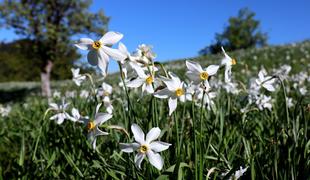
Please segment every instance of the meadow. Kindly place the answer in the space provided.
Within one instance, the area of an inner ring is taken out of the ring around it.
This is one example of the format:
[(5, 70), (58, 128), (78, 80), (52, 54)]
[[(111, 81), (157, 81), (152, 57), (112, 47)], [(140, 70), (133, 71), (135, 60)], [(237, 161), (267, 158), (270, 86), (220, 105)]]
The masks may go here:
[[(4, 84), (0, 85), (1, 92), (20, 98), (2, 100), (0, 119), (0, 179), (154, 179), (310, 179), (310, 142), (309, 137), (310, 129), (308, 125), (310, 117), (310, 41), (305, 41), (286, 45), (247, 49), (187, 59), (183, 59), (161, 63), (157, 62), (153, 53), (148, 46), (139, 46), (138, 54), (132, 55), (124, 52), (126, 59), (118, 62), (122, 73), (110, 74), (105, 78), (97, 74), (79, 74), (77, 70), (73, 70), (73, 81), (55, 82), (53, 86), (53, 96), (49, 101), (39, 95), (37, 83), (16, 83), (11, 86)], [(2, 113), (9, 107), (8, 113)], [(199, 69), (198, 63), (203, 69)]]

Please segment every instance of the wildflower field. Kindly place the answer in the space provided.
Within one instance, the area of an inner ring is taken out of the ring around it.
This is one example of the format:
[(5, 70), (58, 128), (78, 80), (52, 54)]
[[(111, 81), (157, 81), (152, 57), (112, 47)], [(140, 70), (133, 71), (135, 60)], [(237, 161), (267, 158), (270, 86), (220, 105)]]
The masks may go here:
[[(119, 42), (123, 37), (121, 33), (109, 32), (97, 41), (82, 37), (74, 46), (88, 52), (87, 60), (90, 64), (99, 68), (101, 74), (80, 74), (79, 69), (71, 69), (73, 76), (72, 81), (53, 84), (53, 96), (49, 99), (40, 96), (32, 83), (26, 97), (0, 105), (0, 179), (160, 179), (310, 179), (310, 142), (309, 138), (310, 102), (310, 41), (305, 41), (300, 43), (228, 52), (223, 49), (220, 54), (160, 63), (156, 61), (156, 56), (151, 47), (146, 45), (140, 45), (135, 53), (129, 53), (125, 45)], [(117, 60), (121, 73), (107, 74), (109, 58)], [(119, 43), (118, 47), (110, 46)]]

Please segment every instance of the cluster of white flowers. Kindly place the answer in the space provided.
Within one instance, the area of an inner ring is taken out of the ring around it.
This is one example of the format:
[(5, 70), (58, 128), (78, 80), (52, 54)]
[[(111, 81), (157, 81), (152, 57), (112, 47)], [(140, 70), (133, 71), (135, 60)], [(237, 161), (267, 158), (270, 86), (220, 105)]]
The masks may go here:
[[(155, 66), (154, 60), (156, 56), (151, 47), (144, 44), (140, 45), (135, 53), (129, 53), (126, 46), (119, 41), (123, 38), (123, 34), (116, 32), (108, 32), (103, 37), (96, 41), (88, 38), (82, 38), (74, 45), (83, 50), (89, 50), (87, 58), (90, 65), (97, 66), (103, 76), (103, 80), (107, 75), (107, 71), (110, 58), (116, 60), (120, 66), (122, 82), (119, 85), (125, 90), (129, 88), (136, 91), (141, 91), (141, 96), (150, 95), (162, 99), (168, 99), (169, 115), (170, 117), (177, 108), (178, 103), (187, 101), (191, 101), (198, 106), (215, 111), (217, 106), (214, 100), (221, 88), (232, 94), (238, 94), (240, 90), (237, 83), (232, 81), (232, 66), (236, 64), (236, 60), (229, 56), (222, 47), (223, 58), (218, 61), (220, 63), (202, 67), (199, 63), (192, 61), (186, 61), (187, 73), (188, 80), (183, 81), (177, 75), (172, 72), (168, 72), (161, 66), (165, 76), (159, 75), (159, 68)], [(57, 112), (50, 119), (55, 121), (59, 124), (63, 123), (66, 119), (76, 122), (83, 123), (88, 132), (88, 138), (95, 150), (97, 136), (109, 134), (100, 129), (103, 123), (112, 118), (113, 115), (112, 86), (103, 81), (100, 87), (96, 88), (92, 86), (92, 91), (82, 90), (79, 96), (83, 98), (89, 99), (97, 103), (94, 117), (89, 117), (80, 115), (79, 110), (73, 107), (71, 113), (67, 113), (70, 105), (63, 98), (61, 104), (50, 103), (50, 110)], [(164, 162), (159, 153), (169, 148), (171, 144), (159, 141), (154, 141), (160, 136), (161, 130), (157, 127), (151, 129), (146, 136), (137, 124), (132, 124), (131, 127), (135, 142), (131, 143), (120, 143), (121, 150), (126, 153), (137, 152), (134, 160), (137, 167), (141, 168), (141, 163), (146, 156), (152, 165), (161, 171)], [(250, 81), (250, 87), (248, 91), (249, 102), (247, 106), (240, 111), (246, 112), (247, 108), (253, 104), (261, 110), (267, 109), (271, 110), (273, 100), (271, 94), (279, 88), (279, 81), (276, 79), (284, 80), (289, 78), (290, 66), (286, 65), (274, 72), (272, 76), (268, 76), (267, 72), (263, 67), (259, 72), (257, 78)], [(89, 74), (80, 74), (80, 69), (71, 69), (73, 76), (72, 80), (78, 87), (88, 78), (94, 86), (92, 78)], [(300, 74), (291, 78), (297, 82), (296, 88), (304, 84), (304, 81), (309, 80), (308, 75)], [(242, 168), (235, 173), (234, 177), (240, 177), (247, 170)], [(216, 77), (220, 69), (224, 69), (224, 79), (222, 80)], [(75, 97), (77, 93), (74, 91), (66, 93), (66, 98)], [(292, 98), (286, 98), (289, 107), (293, 106)], [(106, 113), (99, 112), (100, 107), (104, 106)], [(60, 92), (54, 92), (54, 97), (61, 97)], [(119, 42), (117, 49), (111, 48), (111, 46)]]
[(11, 109), (11, 106), (7, 105), (8, 106), (4, 106), (0, 104), (0, 116), (5, 117), (7, 117), (11, 111), (12, 107)]

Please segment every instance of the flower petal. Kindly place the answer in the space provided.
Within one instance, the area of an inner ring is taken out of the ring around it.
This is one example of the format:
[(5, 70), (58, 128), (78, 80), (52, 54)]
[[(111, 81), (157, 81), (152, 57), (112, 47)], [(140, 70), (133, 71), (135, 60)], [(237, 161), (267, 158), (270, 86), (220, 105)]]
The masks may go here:
[(99, 41), (103, 44), (105, 45), (109, 44), (107, 45), (112, 45), (116, 43), (122, 39), (123, 38), (123, 34), (117, 32), (109, 31), (111, 32), (107, 32), (102, 38), (101, 37)]
[(130, 153), (138, 149), (140, 146), (138, 143), (120, 143), (121, 152), (122, 151), (128, 153)]
[(154, 127), (156, 128), (153, 128), (147, 133), (146, 138), (146, 143), (149, 143), (154, 140), (158, 138), (161, 132), (161, 131), (158, 127)]
[(169, 148), (170, 145), (171, 147), (171, 144), (159, 141), (155, 141), (155, 142), (150, 143), (150, 148), (155, 152), (160, 152), (165, 150)]
[(134, 159), (136, 167), (140, 169), (141, 169), (141, 164), (144, 158), (145, 158), (145, 154), (141, 153), (139, 153), (135, 155), (135, 159)]
[(199, 63), (191, 61), (186, 61), (186, 65), (189, 70), (193, 72), (196, 72), (201, 73), (203, 71), (201, 65)]
[(144, 144), (145, 142), (145, 135), (143, 131), (141, 129), (137, 124), (133, 124), (132, 123), (131, 128), (132, 131), (136, 142), (141, 143), (139, 144)]
[(161, 170), (163, 166), (164, 163), (162, 158), (158, 153), (154, 153), (152, 150), (148, 150), (150, 151), (147, 151), (147, 156), (148, 158), (150, 163), (159, 170)]
[(152, 85), (153, 84), (147, 84), (145, 88), (146, 91), (150, 94), (154, 93), (154, 89)]
[(128, 51), (126, 46), (121, 42), (120, 42), (118, 46), (119, 51), (125, 55), (127, 55)]
[(169, 107), (169, 116), (174, 112), (177, 107), (177, 98), (169, 98), (169, 103), (168, 101)]
[(127, 87), (134, 88), (140, 87), (145, 81), (146, 80), (139, 78), (137, 78), (133, 80), (128, 82), (127, 85)]
[(88, 52), (87, 57), (89, 64), (93, 65), (91, 66), (96, 66), (98, 63), (98, 51), (96, 50), (92, 50)]
[(115, 60), (120, 61), (121, 61), (125, 60), (127, 56), (122, 53), (117, 49), (113, 49), (105, 46), (102, 46), (101, 49), (103, 51)]
[(167, 98), (171, 95), (171, 91), (168, 90), (168, 88), (164, 88), (164, 89), (156, 91), (154, 94), (155, 97), (163, 99), (163, 98)]
[(105, 75), (106, 77), (108, 64), (109, 62), (109, 58), (107, 54), (101, 49), (99, 49), (98, 54), (98, 66), (101, 71), (104, 77)]
[(211, 76), (215, 74), (216, 74), (217, 70), (218, 72), (219, 66), (217, 65), (211, 65), (209, 66), (208, 66), (206, 70), (209, 75)]
[(85, 50), (90, 50), (93, 42), (94, 42), (92, 39), (88, 38), (83, 38), (79, 39), (79, 41), (75, 44), (74, 45), (80, 49)]
[(108, 113), (98, 113), (95, 115), (95, 119), (94, 121), (95, 125), (100, 125), (108, 120), (112, 118), (112, 115)]

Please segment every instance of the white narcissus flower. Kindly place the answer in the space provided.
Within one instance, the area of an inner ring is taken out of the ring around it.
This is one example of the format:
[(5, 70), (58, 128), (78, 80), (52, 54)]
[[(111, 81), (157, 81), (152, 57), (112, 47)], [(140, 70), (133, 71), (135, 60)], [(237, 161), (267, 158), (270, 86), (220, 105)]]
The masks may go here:
[(73, 78), (72, 79), (77, 86), (80, 86), (82, 82), (86, 79), (86, 76), (84, 75), (79, 74), (80, 70), (79, 68), (73, 69), (75, 68), (71, 68), (72, 74), (73, 74)]
[(231, 180), (236, 180), (240, 178), (247, 170), (248, 167), (242, 168), (242, 166), (240, 166), (240, 169), (236, 171), (233, 175), (233, 177), (228, 178)]
[(208, 79), (211, 76), (215, 75), (217, 72), (219, 68), (219, 66), (217, 65), (211, 65), (204, 69), (203, 70), (201, 66), (199, 63), (191, 61), (186, 61), (186, 65), (188, 70), (186, 73), (188, 77), (192, 80), (194, 84), (198, 84), (202, 82), (203, 83), (207, 86), (209, 86)]
[(102, 104), (98, 104), (96, 108), (96, 113), (94, 119), (85, 118), (84, 121), (85, 126), (86, 124), (86, 128), (88, 131), (88, 140), (91, 142), (93, 149), (96, 149), (96, 141), (98, 136), (103, 135), (108, 135), (108, 133), (100, 130), (99, 127), (101, 125), (108, 120), (112, 118), (112, 115), (108, 113), (100, 113), (98, 112), (101, 105)]
[(155, 80), (154, 76), (150, 74), (146, 74), (142, 68), (140, 66), (136, 65), (135, 66), (134, 70), (135, 69), (138, 76), (137, 78), (127, 83), (127, 87), (134, 88), (136, 88), (142, 86), (142, 92), (146, 91), (146, 92), (150, 94), (154, 93), (154, 89), (153, 87)]
[(90, 94), (89, 91), (83, 89), (83, 91), (82, 89), (79, 95), (81, 98), (88, 98)]
[(160, 136), (161, 130), (157, 127), (153, 128), (147, 133), (146, 138), (144, 133), (141, 129), (137, 124), (132, 124), (131, 129), (133, 133), (135, 141), (137, 142), (132, 143), (120, 143), (120, 147), (123, 152), (130, 153), (138, 150), (138, 154), (136, 154), (135, 159), (135, 163), (138, 168), (141, 168), (141, 164), (143, 160), (146, 156), (151, 164), (159, 170), (161, 170), (164, 164), (163, 158), (160, 156), (159, 152), (163, 151), (167, 149), (168, 149), (171, 144), (159, 141), (153, 141), (155, 140)]
[(89, 63), (94, 66), (98, 66), (104, 76), (106, 75), (109, 60), (109, 56), (118, 61), (123, 61), (126, 57), (125, 55), (121, 53), (118, 49), (113, 49), (109, 47), (109, 46), (114, 44), (121, 40), (123, 36), (121, 33), (115, 32), (108, 32), (97, 41), (95, 41), (89, 38), (82, 38), (74, 45), (77, 47), (83, 50), (87, 50), (89, 51), (87, 57)]
[(222, 46), (221, 48), (224, 55), (224, 57), (221, 62), (222, 63), (220, 64), (225, 66), (225, 81), (226, 83), (231, 82), (231, 78), (232, 74), (231, 69), (233, 64), (234, 65), (236, 64), (236, 60), (227, 55), (227, 54)]
[(65, 119), (69, 119), (70, 116), (69, 115), (66, 111), (70, 103), (65, 103), (65, 101), (66, 100), (62, 99), (62, 103), (60, 104), (53, 103), (49, 103), (49, 108), (54, 111), (56, 111), (56, 114), (51, 117), (50, 116), (50, 120), (55, 120), (57, 124), (61, 124), (63, 123)]
[(265, 70), (263, 69), (262, 71), (261, 69), (258, 75), (259, 78), (257, 79), (256, 80), (257, 85), (264, 87), (266, 89), (271, 92), (275, 91), (275, 88), (273, 84), (275, 83), (275, 79), (274, 78), (270, 76), (266, 76), (266, 74), (267, 74)]
[(12, 107), (11, 109), (11, 106), (7, 106), (5, 107), (0, 104), (0, 116), (4, 117), (8, 116), (11, 111)]
[(261, 96), (258, 96), (256, 100), (256, 104), (260, 110), (262, 110), (266, 108), (270, 110), (272, 109), (272, 98), (269, 96), (263, 95), (259, 95)]
[(153, 60), (156, 56), (155, 53), (152, 52), (152, 47), (148, 45), (142, 44), (138, 46), (137, 53), (137, 55), (139, 58), (138, 62), (139, 61), (144, 64), (148, 64), (153, 61)]
[(97, 93), (97, 95), (103, 98), (107, 96), (110, 96), (112, 94), (113, 88), (112, 86), (104, 82), (103, 82), (100, 88), (98, 88)]
[(87, 115), (86, 117), (81, 116), (78, 110), (79, 109), (73, 108), (72, 108), (71, 112), (71, 116), (68, 116), (68, 120), (69, 119), (74, 122), (78, 122), (83, 123), (85, 119), (88, 119)]
[(162, 80), (165, 84), (167, 87), (154, 93), (154, 96), (158, 98), (169, 98), (168, 102), (169, 108), (169, 115), (170, 115), (174, 112), (177, 107), (177, 103), (178, 99), (182, 102), (185, 102), (185, 95), (184, 82), (180, 82), (182, 81), (175, 75), (171, 73), (168, 74), (172, 77), (170, 78), (172, 79), (162, 78)]

